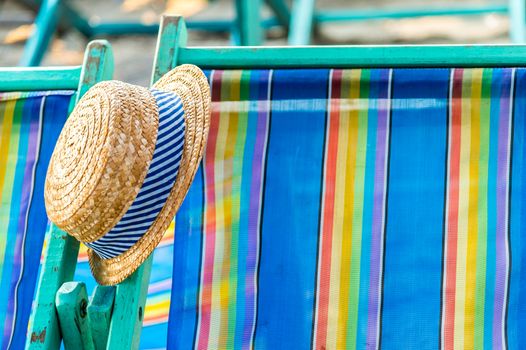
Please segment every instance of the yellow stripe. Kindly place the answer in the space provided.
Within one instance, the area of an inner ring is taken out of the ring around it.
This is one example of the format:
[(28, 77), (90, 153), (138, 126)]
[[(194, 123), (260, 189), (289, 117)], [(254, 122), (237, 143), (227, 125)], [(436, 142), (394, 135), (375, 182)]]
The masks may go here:
[[(358, 129), (359, 113), (358, 108), (352, 108), (350, 112), (341, 116), (349, 121), (347, 128), (342, 128), (347, 133), (348, 141), (343, 147), (347, 148), (346, 167), (345, 171), (343, 172), (346, 176), (345, 185), (344, 213), (343, 226), (341, 249), (342, 253), (340, 262), (341, 266), (339, 308), (337, 343), (337, 349), (344, 349), (346, 346), (346, 340), (349, 309), (350, 278), (353, 241), (353, 223), (355, 179), (358, 133)], [(352, 103), (358, 101), (360, 90), (360, 84), (361, 70), (351, 70), (350, 85), (350, 91), (344, 95), (342, 90), (342, 97), (349, 96)], [(348, 79), (344, 78), (341, 80), (348, 83)], [(341, 188), (337, 186), (337, 191)]]
[[(337, 349), (336, 344), (338, 328), (338, 314), (340, 286), (340, 265), (342, 253), (342, 241), (344, 210), (344, 204), (346, 185), (345, 173), (347, 157), (348, 137), (347, 132), (349, 124), (348, 112), (341, 110), (339, 115), (337, 156), (334, 207), (334, 214), (332, 246), (329, 297), (329, 305), (327, 325), (327, 349)], [(347, 95), (345, 89), (345, 84), (342, 88), (342, 96)], [(342, 77), (342, 81), (347, 79), (344, 71), (344, 77)]]
[[(4, 108), (4, 113), (2, 127), (2, 131), (0, 135), (0, 189), (2, 189), (4, 184), (5, 179), (5, 175), (7, 168), (7, 156), (8, 158), (10, 139), (13, 119), (14, 109), (16, 104), (16, 100), (10, 100), (5, 103)], [(0, 191), (0, 204), (2, 199), (2, 191)]]
[[(355, 167), (354, 194), (352, 221), (352, 242), (351, 265), (350, 296), (347, 302), (350, 306), (349, 315), (349, 319), (346, 326), (347, 330), (347, 349), (354, 349), (356, 346), (358, 327), (357, 323), (358, 319), (359, 297), (361, 265), (362, 239), (363, 209), (364, 202), (365, 174), (367, 147), (368, 111), (368, 107), (364, 108), (363, 103), (360, 103), (359, 111), (357, 113), (357, 121), (356, 125), (357, 139), (356, 144), (352, 147), (356, 148), (355, 154), (357, 155)], [(363, 82), (370, 79), (370, 71), (366, 71), (366, 75), (362, 74), (360, 81)], [(366, 81), (366, 85), (359, 89), (368, 91), (370, 81)], [(356, 96), (363, 99), (364, 92), (360, 90), (359, 95), (363, 97)], [(360, 102), (368, 102), (366, 97)]]
[[(227, 141), (229, 122), (229, 112), (222, 110), (220, 113), (214, 165), (214, 170), (215, 176), (214, 180), (215, 188), (215, 216), (215, 252), (214, 256), (211, 301), (210, 333), (209, 338), (209, 348), (219, 348), (218, 340), (220, 332), (221, 308), (222, 303), (221, 300), (222, 281), (221, 277), (224, 247), (225, 246), (224, 237), (224, 230), (225, 226), (224, 219), (224, 206), (225, 202), (223, 188), (224, 177), (223, 168), (223, 158), (225, 154), (225, 148)], [(229, 100), (228, 96), (229, 92), (226, 87), (229, 82), (229, 71), (225, 71), (223, 76), (221, 92), (221, 101)]]
[[(220, 291), (221, 297), (221, 317), (219, 337), (219, 348), (225, 349), (228, 338), (228, 315), (230, 295), (232, 291), (230, 287), (230, 262), (232, 243), (232, 197), (233, 161), (236, 142), (239, 114), (237, 110), (229, 112), (229, 120), (227, 141), (224, 155), (223, 170), (223, 181), (218, 182), (224, 186), (224, 241), (221, 280), (221, 287)], [(241, 71), (233, 71), (229, 80), (230, 84), (230, 92), (231, 100), (235, 101), (239, 101), (240, 93), (240, 83)]]
[(471, 71), (466, 69), (464, 72), (462, 88), (461, 117), (461, 139), (459, 185), (459, 205), (458, 228), (457, 261), (456, 278), (455, 313), (455, 318), (454, 347), (459, 350), (464, 348), (464, 321), (466, 281), (466, 259), (467, 243), (468, 221), (469, 197), (470, 155), (470, 146), (471, 108), (469, 98), (466, 97), (471, 95)]
[(480, 147), (480, 104), (482, 73), (482, 69), (473, 69), (471, 100), (471, 132), (470, 173), (468, 227), (467, 252), (466, 281), (465, 327), (464, 331), (465, 335), (464, 344), (465, 349), (474, 349), (474, 321), (475, 299), (477, 243), (478, 237), (478, 195), (479, 173)]
[[(15, 107), (17, 100), (7, 101), (4, 116), (4, 126), (2, 132), (2, 138), (0, 144), (0, 230), (7, 230), (9, 223), (14, 176), (18, 159), (18, 151), (20, 131), (20, 124), (13, 124)], [(0, 237), (0, 267), (4, 260), (7, 241), (7, 237)], [(3, 269), (0, 268), (0, 280), (2, 279)]]

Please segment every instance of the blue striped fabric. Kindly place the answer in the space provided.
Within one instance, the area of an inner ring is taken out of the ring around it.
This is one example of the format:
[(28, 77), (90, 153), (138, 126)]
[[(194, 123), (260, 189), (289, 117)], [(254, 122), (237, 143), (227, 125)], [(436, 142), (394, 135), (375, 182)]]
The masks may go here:
[(159, 130), (152, 162), (142, 186), (133, 203), (117, 225), (104, 236), (96, 241), (85, 244), (90, 248), (94, 250), (102, 259), (109, 259), (118, 256), (133, 246), (145, 233), (151, 226), (162, 209), (176, 180), (183, 151), (185, 128), (183, 106), (181, 100), (176, 94), (152, 89), (152, 93), (156, 99), (159, 110)]

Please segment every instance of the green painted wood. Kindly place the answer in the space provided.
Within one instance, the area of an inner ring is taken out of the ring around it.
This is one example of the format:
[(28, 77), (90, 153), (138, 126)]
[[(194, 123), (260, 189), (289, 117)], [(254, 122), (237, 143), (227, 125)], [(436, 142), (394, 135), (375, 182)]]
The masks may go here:
[(157, 40), (155, 57), (151, 80), (152, 84), (160, 78), (164, 74), (176, 66), (180, 50), (186, 47), (187, 35), (186, 25), (184, 19), (179, 16), (173, 16), (163, 15), (161, 21), (159, 35)]
[(86, 51), (88, 54), (84, 55), (83, 68), (80, 78), (79, 93), (77, 97), (79, 99), (90, 88), (98, 82), (111, 79), (113, 74), (114, 62), (111, 46), (106, 40), (94, 40), (88, 44)]
[(263, 30), (261, 24), (260, 9), (261, 11), (261, 0), (235, 0), (236, 10), (236, 20), (237, 24), (235, 33), (239, 39), (239, 45), (246, 46), (254, 46), (261, 45), (263, 38)]
[(44, 261), (42, 268), (35, 301), (35, 306), (31, 316), (30, 323), (30, 327), (26, 344), (26, 348), (33, 349), (58, 349), (60, 345), (60, 334), (55, 306), (55, 297), (56, 293), (63, 283), (72, 279), (74, 274), (79, 246), (79, 242), (61, 230), (54, 225), (50, 225), (46, 238), (48, 243)]
[(95, 350), (102, 350), (106, 349), (109, 332), (111, 318), (115, 296), (116, 286), (96, 286), (91, 299), (88, 305), (87, 310)]
[(274, 13), (279, 24), (286, 28), (289, 28), (290, 24), (290, 19), (291, 15), (289, 7), (287, 5), (284, 0), (265, 0), (265, 3), (271, 8)]
[[(153, 253), (134, 273), (123, 282), (117, 286), (111, 320), (107, 349), (137, 349), (139, 346), (141, 329), (153, 257)], [(172, 16), (163, 16), (161, 20), (154, 65), (152, 72), (151, 85), (162, 76), (177, 65), (178, 50), (186, 45), (187, 37), (186, 26), (182, 17)]]
[(56, 294), (55, 303), (60, 325), (61, 333), (63, 337), (64, 348), (67, 350), (95, 350), (91, 331), (90, 322), (87, 312), (88, 298), (85, 284), (82, 282), (66, 282), (60, 288)]
[(310, 43), (313, 29), (314, 16), (315, 0), (294, 0), (293, 3), (288, 43), (295, 46), (302, 45), (307, 45)]
[(31, 68), (4, 68), (0, 67), (0, 91), (4, 92), (11, 91), (55, 90), (58, 89), (77, 89), (81, 71), (81, 67), (49, 67), (43, 68), (39, 67)]
[(526, 46), (516, 45), (436, 46), (323, 46), (301, 47), (242, 47), (178, 48), (178, 62), (183, 63), (192, 63), (203, 68), (271, 68), (323, 67), (328, 68), (375, 67), (492, 67), (526, 66)]
[(66, 28), (74, 28), (87, 38), (94, 36), (92, 28), (92, 24), (75, 8), (73, 6), (69, 0), (63, 0), (62, 7), (62, 11), (63, 15), (61, 19), (61, 24)]
[(61, 0), (43, 0), (40, 9), (36, 18), (33, 32), (25, 46), (23, 54), (19, 64), (22, 66), (38, 66), (42, 59), (52, 38), (57, 26), (57, 21), (60, 16)]
[[(47, 235), (48, 243), (43, 266), (38, 284), (35, 305), (31, 315), (30, 326), (25, 348), (33, 350), (40, 349), (52, 350), (59, 349), (60, 343), (60, 334), (55, 305), (55, 295), (62, 284), (72, 280), (76, 266), (79, 247), (78, 241), (65, 233), (54, 225), (50, 225)], [(78, 86), (78, 98), (98, 81), (107, 80), (111, 78), (113, 70), (113, 63), (110, 44), (103, 40), (90, 43), (87, 48)]]
[(510, 29), (510, 36), (511, 40), (515, 43), (526, 43), (526, 0), (509, 0)]
[(129, 277), (117, 286), (112, 316), (110, 326), (109, 337), (107, 347), (108, 350), (119, 349), (128, 349), (133, 350), (138, 349), (139, 345), (147, 293), (153, 257), (152, 255)]
[[(132, 275), (116, 287), (116, 291), (109, 332), (109, 336), (106, 349), (138, 349), (147, 294), (153, 257), (153, 253)], [(152, 84), (164, 74), (177, 65), (178, 50), (186, 44), (187, 38), (186, 27), (181, 17), (164, 16), (161, 21), (156, 53), (152, 75)]]

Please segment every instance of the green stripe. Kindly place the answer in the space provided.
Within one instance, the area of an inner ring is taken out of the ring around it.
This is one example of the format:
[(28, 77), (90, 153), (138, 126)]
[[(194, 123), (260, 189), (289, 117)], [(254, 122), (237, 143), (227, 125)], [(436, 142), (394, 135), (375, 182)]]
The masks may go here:
[[(350, 284), (349, 299), (349, 315), (348, 320), (346, 349), (354, 349), (356, 346), (359, 300), (360, 275), (361, 259), (363, 211), (364, 199), (364, 189), (366, 162), (368, 126), (368, 109), (359, 105), (358, 122), (358, 134), (356, 152), (355, 178), (354, 189), (354, 207), (352, 220), (352, 239), (351, 262)], [(360, 98), (358, 102), (367, 101), (369, 97), (370, 83), (370, 78), (371, 72), (368, 70), (362, 70), (360, 80)]]
[[(0, 241), (0, 261), (4, 263), (6, 246), (8, 240), (16, 239), (16, 237), (6, 237), (9, 227), (12, 194), (16, 167), (18, 159), (18, 151), (23, 105), (25, 100), (16, 100), (13, 112), (12, 120), (13, 120), (10, 136), (8, 152), (6, 166), (6, 170), (4, 184), (2, 190), (2, 200), (0, 204), (0, 211), (3, 215), (0, 215), (0, 229), (4, 230), (0, 234), (5, 238)], [(3, 273), (7, 265), (13, 262), (6, 262), (0, 270), (0, 280), (1, 282)], [(11, 116), (4, 116), (4, 118), (8, 118)], [(15, 225), (17, 220), (15, 218)]]
[[(232, 217), (231, 240), (232, 245), (230, 258), (229, 295), (228, 320), (227, 349), (234, 349), (235, 340), (237, 299), (238, 269), (239, 264), (238, 257), (239, 233), (240, 216), (241, 185), (243, 165), (243, 158), (246, 135), (248, 116), (247, 109), (238, 110), (238, 122), (236, 140), (233, 157), (232, 175), (232, 192), (231, 211)], [(248, 84), (250, 77), (250, 72), (244, 69), (238, 82), (230, 81), (231, 87), (235, 84), (240, 84), (240, 94), (239, 101), (243, 101), (248, 100)]]
[(479, 171), (479, 181), (478, 186), (479, 190), (478, 203), (478, 238), (477, 247), (476, 270), (475, 304), (474, 345), (475, 349), (483, 349), (484, 339), (484, 316), (486, 273), (487, 239), (488, 232), (487, 227), (488, 189), (489, 153), (489, 144), (491, 97), (492, 69), (484, 69), (482, 79), (480, 110), (480, 148)]

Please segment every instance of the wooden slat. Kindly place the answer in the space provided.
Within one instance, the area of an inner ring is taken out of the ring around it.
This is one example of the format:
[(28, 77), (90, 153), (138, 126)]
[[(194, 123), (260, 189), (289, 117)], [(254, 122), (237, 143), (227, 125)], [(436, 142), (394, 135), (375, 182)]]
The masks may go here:
[(114, 304), (114, 307), (111, 319), (109, 335), (107, 346), (107, 350), (118, 349), (125, 349), (134, 350), (139, 348), (140, 338), (150, 275), (153, 256), (150, 256), (133, 274), (120, 284), (117, 287)]
[(0, 68), (0, 92), (17, 91), (52, 90), (77, 90), (81, 72), (81, 66), (76, 67), (60, 67), (16, 68)]
[(342, 68), (365, 67), (370, 68), (385, 67), (495, 67), (526, 66), (526, 46), (518, 45), (428, 45), (426, 46), (321, 46), (299, 47), (201, 47), (178, 48), (178, 62), (195, 64), (203, 68), (222, 68), (226, 69), (241, 68)]
[(87, 308), (95, 350), (102, 350), (106, 349), (109, 332), (111, 318), (115, 296), (116, 286), (101, 286), (96, 286), (91, 299)]
[(64, 348), (67, 350), (95, 350), (91, 331), (90, 322), (87, 312), (88, 298), (85, 284), (82, 282), (66, 282), (61, 286), (56, 295), (56, 308), (60, 324), (61, 332), (63, 336)]

